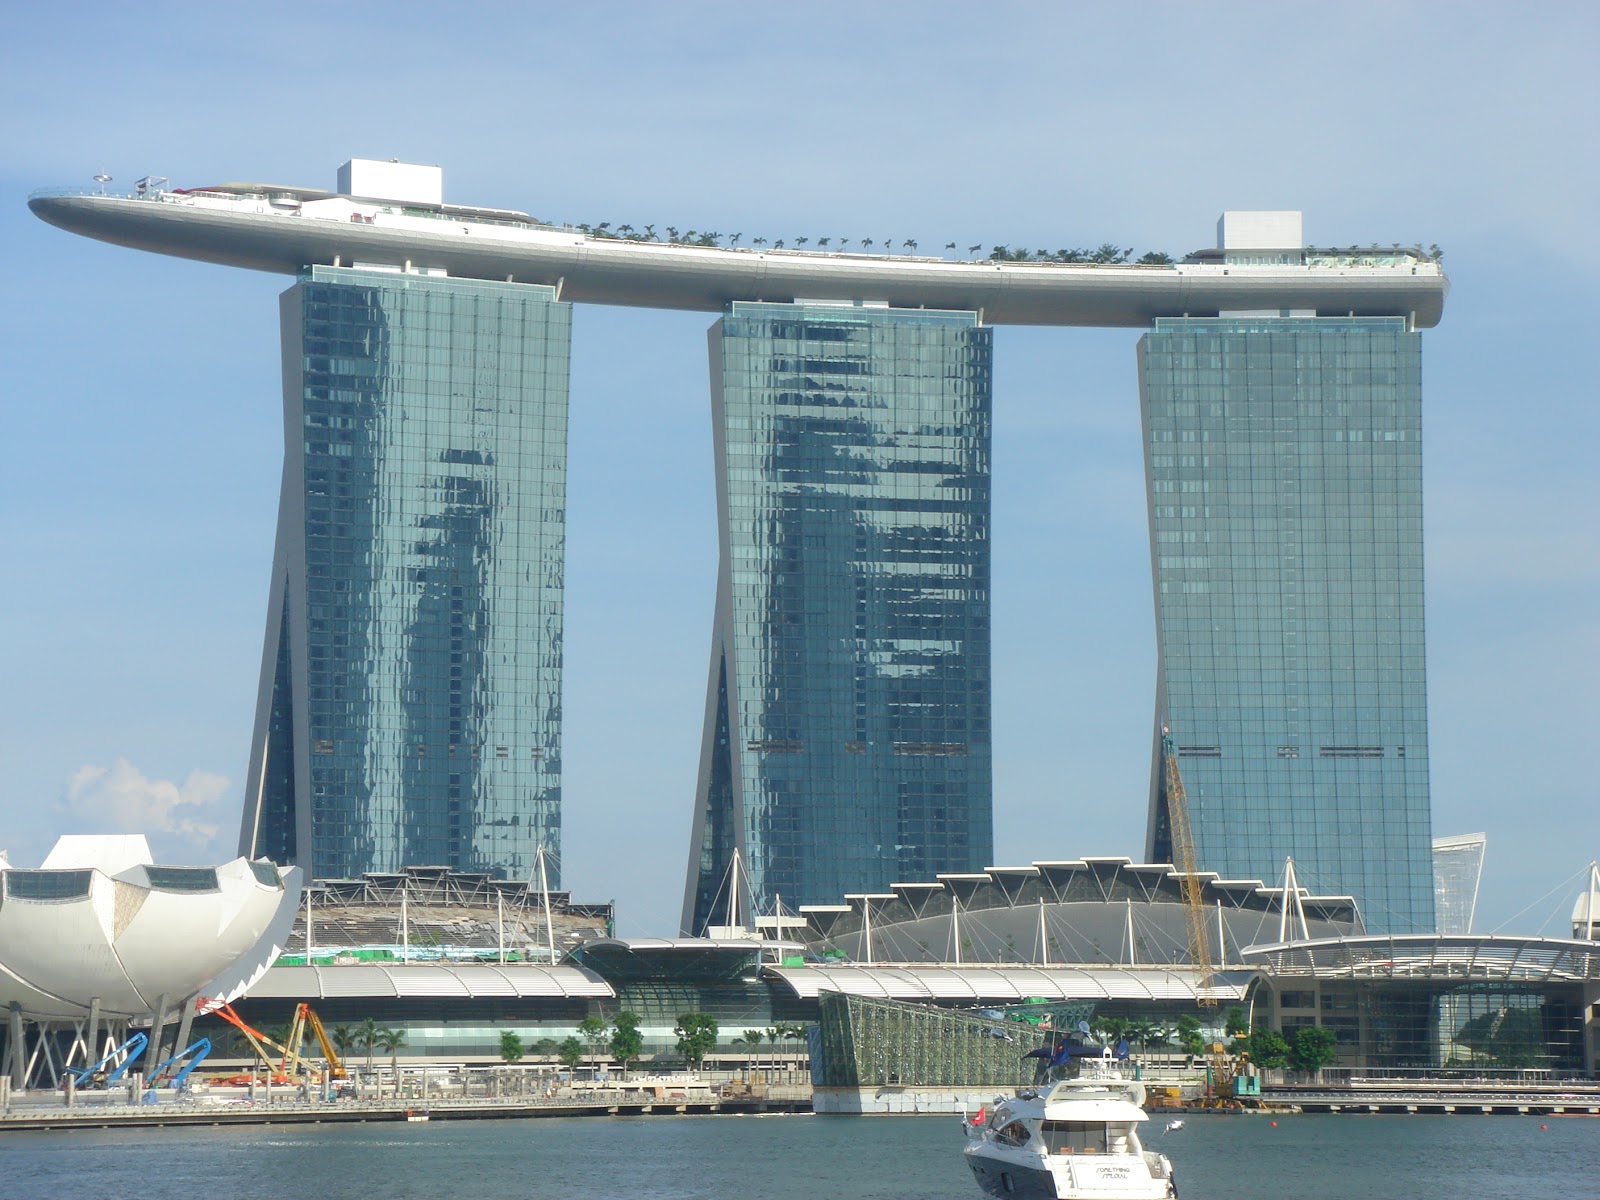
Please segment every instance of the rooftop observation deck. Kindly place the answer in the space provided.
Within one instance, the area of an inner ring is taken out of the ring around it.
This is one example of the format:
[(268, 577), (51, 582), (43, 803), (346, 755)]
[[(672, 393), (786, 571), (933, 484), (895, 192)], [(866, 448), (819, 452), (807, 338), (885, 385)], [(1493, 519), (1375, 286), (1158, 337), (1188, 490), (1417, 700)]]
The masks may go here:
[(1448, 281), (1436, 259), (1408, 249), (1291, 249), (1269, 252), (1199, 251), (1174, 264), (962, 260), (901, 254), (690, 245), (607, 236), (508, 210), (368, 199), (305, 188), (231, 184), (210, 188), (120, 194), (90, 189), (47, 189), (31, 194), (28, 205), (40, 218), (65, 230), (122, 246), (225, 265), (293, 275), (313, 265), (360, 266), (555, 286), (565, 301), (718, 312), (734, 301), (849, 303), (975, 311), (989, 324), (1145, 327), (1156, 317), (1215, 316), (1224, 313), (1406, 317), (1418, 328), (1433, 327), (1441, 318)]

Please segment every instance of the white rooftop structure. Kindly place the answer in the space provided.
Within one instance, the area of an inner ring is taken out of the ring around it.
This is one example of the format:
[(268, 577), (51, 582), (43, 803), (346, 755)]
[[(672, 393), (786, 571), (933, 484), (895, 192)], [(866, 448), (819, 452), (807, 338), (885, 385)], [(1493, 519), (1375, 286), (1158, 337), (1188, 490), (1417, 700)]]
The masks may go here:
[(1303, 214), (1299, 211), (1229, 211), (1222, 214), (1217, 226), (1217, 248), (1224, 250), (1273, 250), (1298, 249), (1304, 247)]
[(342, 165), (337, 174), (337, 189), (340, 194), (369, 199), (438, 206), (443, 204), (442, 167), (402, 163), (395, 159), (383, 160), (354, 158)]
[(300, 892), (301, 871), (238, 858), (215, 867), (169, 867), (152, 863), (143, 836), (62, 837), (39, 869), (22, 869), (0, 859), (0, 1009), (15, 1004), (30, 1021), (81, 1018), (98, 1002), (98, 1012), (106, 1018), (150, 1016), (165, 1001), (174, 1008), (197, 994), (221, 1000), (234, 998), (264, 973), (287, 939)]
[[(734, 301), (816, 302), (973, 311), (987, 324), (1147, 327), (1154, 318), (1249, 312), (1406, 317), (1422, 328), (1440, 321), (1448, 282), (1437, 260), (1419, 250), (1305, 249), (1299, 212), (1228, 212), (1219, 225), (1220, 250), (1205, 249), (1172, 263), (1096, 263), (1047, 259), (962, 261), (912, 254), (670, 242), (536, 220), (523, 211), (445, 204), (440, 167), (355, 158), (339, 169), (335, 192), (301, 186), (238, 182), (169, 190), (164, 179), (145, 178), (130, 196), (93, 189), (49, 189), (32, 194), (28, 204), (41, 219), (73, 232), (132, 248), (265, 271), (299, 275), (313, 265), (357, 267), (556, 286), (562, 300), (718, 312)], [(1226, 252), (1263, 249), (1282, 253), (1235, 257)]]

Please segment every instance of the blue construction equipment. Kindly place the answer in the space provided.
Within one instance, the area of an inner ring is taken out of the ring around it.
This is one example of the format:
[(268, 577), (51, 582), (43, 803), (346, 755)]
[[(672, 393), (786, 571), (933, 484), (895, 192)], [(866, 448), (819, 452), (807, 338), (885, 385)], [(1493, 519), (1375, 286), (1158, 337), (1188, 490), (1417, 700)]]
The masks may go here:
[(109, 1086), (117, 1081), (148, 1044), (148, 1035), (142, 1032), (136, 1032), (123, 1043), (96, 1063), (85, 1068), (69, 1071), (74, 1077), (75, 1086), (80, 1087), (94, 1080), (95, 1075), (103, 1072), (107, 1065), (120, 1055), (127, 1054), (114, 1072), (105, 1078), (105, 1085)]
[[(207, 1056), (213, 1047), (208, 1038), (200, 1038), (188, 1047), (173, 1055), (151, 1070), (149, 1088), (153, 1090), (158, 1087), (169, 1086), (175, 1090), (182, 1090), (189, 1075)], [(174, 1074), (170, 1074), (168, 1069), (185, 1059), (189, 1060)], [(163, 1079), (164, 1074), (169, 1074), (169, 1078)]]

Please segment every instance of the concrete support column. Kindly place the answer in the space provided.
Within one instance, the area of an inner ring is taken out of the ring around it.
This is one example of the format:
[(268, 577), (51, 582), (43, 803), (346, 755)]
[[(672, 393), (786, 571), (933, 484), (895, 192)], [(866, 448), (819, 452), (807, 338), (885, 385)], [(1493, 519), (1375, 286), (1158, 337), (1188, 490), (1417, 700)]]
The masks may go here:
[(160, 1050), (165, 1030), (166, 1013), (169, 1003), (169, 994), (162, 993), (155, 1007), (148, 1044), (144, 1058), (145, 1074), (152, 1073), (155, 1065), (161, 1061)]
[(11, 1054), (11, 1066), (10, 1077), (12, 1087), (19, 1090), (25, 1087), (26, 1055), (24, 1024), (20, 1006), (17, 1002), (11, 1002), (9, 1010), (9, 1035)]
[(196, 1011), (197, 997), (190, 997), (183, 1005), (181, 1018), (173, 1052), (178, 1053), (189, 1047), (193, 1021)]
[(101, 998), (97, 996), (91, 999), (85, 1042), (86, 1048), (86, 1057), (85, 1066), (91, 1065), (99, 1060), (101, 1056), (97, 1045), (100, 1022)]
[(1583, 1035), (1583, 1059), (1585, 1072), (1589, 1078), (1600, 1078), (1600, 983), (1586, 985), (1582, 991)]

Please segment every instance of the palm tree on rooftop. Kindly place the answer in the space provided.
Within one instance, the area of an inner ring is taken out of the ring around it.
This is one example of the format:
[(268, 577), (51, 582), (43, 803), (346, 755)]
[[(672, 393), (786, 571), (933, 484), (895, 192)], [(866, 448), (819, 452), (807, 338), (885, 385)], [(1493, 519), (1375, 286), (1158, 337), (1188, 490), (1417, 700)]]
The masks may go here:
[(967, 249), (968, 255), (974, 255), (981, 251), (982, 247), (982, 243), (969, 246)]
[(806, 245), (810, 239), (806, 237), (799, 237), (795, 239), (796, 248)]
[(874, 239), (868, 238), (862, 238), (860, 244), (864, 250), (870, 249), (871, 246), (874, 245)]
[(914, 239), (907, 239), (902, 244), (903, 248), (908, 248), (914, 253), (917, 249), (919, 243)]
[(752, 239), (752, 244), (758, 246), (763, 246), (767, 245), (768, 240), (764, 237), (759, 236)]

